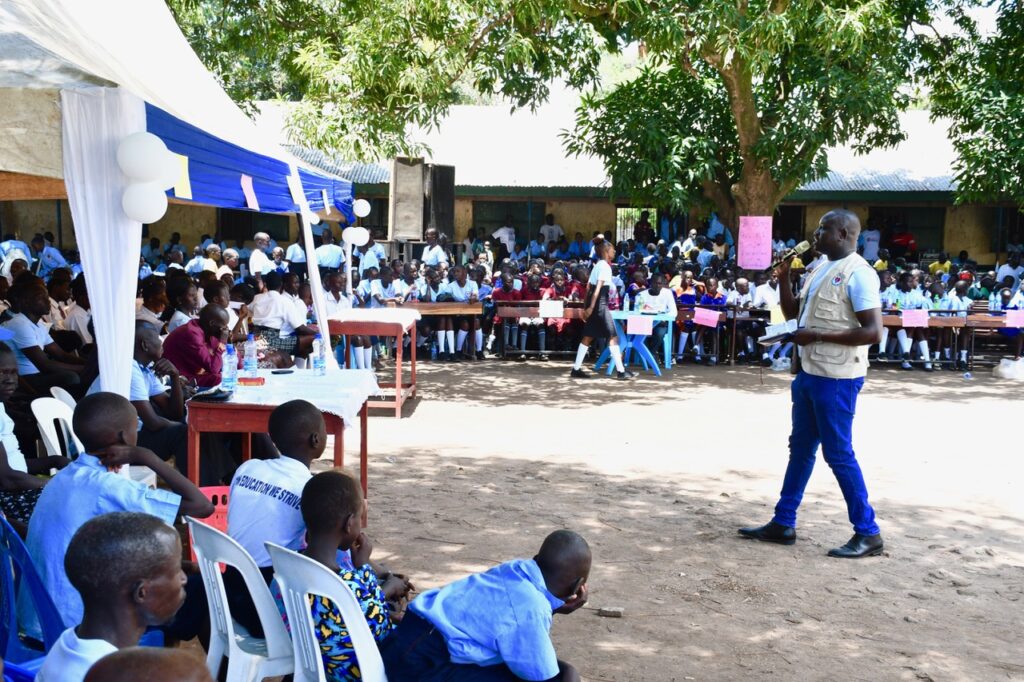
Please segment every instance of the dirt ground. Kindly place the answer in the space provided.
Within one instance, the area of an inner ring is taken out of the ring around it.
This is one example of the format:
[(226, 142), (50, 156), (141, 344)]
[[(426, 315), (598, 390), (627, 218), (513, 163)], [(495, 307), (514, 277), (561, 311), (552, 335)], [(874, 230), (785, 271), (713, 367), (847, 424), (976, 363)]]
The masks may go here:
[[(594, 549), (590, 605), (573, 615), (556, 617), (552, 635), (560, 655), (592, 681), (781, 680), (1024, 680), (1024, 499), (1020, 433), (1022, 388), (1001, 386), (980, 370), (972, 381), (952, 372), (931, 374), (873, 370), (859, 401), (854, 440), (887, 545), (884, 556), (858, 561), (830, 560), (824, 553), (851, 535), (839, 487), (821, 458), (801, 509), (798, 544), (789, 548), (738, 539), (735, 528), (769, 520), (787, 459), (789, 375), (746, 369), (677, 367), (661, 378), (645, 377), (625, 385), (605, 379), (570, 383), (566, 363), (487, 363), (420, 364), (420, 398), (408, 404), (404, 419), (374, 415), (370, 420), (370, 526), (377, 558), (410, 575), (419, 589), (433, 587), (512, 558), (533, 556), (545, 534), (563, 526), (582, 532)], [(598, 617), (599, 607), (623, 607), (622, 619)], [(355, 429), (346, 444), (349, 465), (357, 465)]]

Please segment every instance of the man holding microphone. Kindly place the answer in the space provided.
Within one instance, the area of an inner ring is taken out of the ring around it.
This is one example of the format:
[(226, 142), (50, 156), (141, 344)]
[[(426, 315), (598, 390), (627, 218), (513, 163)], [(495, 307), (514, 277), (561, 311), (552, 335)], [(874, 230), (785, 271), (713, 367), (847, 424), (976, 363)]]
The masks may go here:
[(884, 545), (852, 445), (852, 426), (857, 399), (868, 368), (868, 346), (880, 342), (882, 325), (878, 275), (856, 251), (861, 224), (853, 212), (836, 209), (824, 215), (814, 236), (816, 249), (829, 260), (812, 273), (798, 298), (793, 293), (788, 260), (778, 268), (781, 307), (787, 320), (798, 319), (798, 328), (793, 339), (799, 350), (798, 371), (791, 388), (793, 405), (790, 458), (774, 517), (766, 526), (738, 530), (746, 538), (787, 545), (796, 543), (796, 513), (812, 471), (819, 445), (841, 488), (855, 534), (845, 545), (828, 551), (829, 557), (856, 558), (880, 554)]

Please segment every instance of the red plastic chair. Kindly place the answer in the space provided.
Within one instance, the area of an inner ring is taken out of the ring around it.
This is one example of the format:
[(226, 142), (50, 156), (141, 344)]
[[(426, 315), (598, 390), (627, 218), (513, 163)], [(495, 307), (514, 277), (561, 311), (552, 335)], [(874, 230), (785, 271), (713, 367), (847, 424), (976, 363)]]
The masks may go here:
[[(230, 486), (207, 486), (200, 489), (214, 505), (214, 513), (207, 518), (195, 520), (227, 534), (228, 526), (228, 511), (230, 492)], [(190, 548), (192, 562), (197, 560), (194, 549)], [(223, 573), (226, 567), (222, 564), (220, 568)]]

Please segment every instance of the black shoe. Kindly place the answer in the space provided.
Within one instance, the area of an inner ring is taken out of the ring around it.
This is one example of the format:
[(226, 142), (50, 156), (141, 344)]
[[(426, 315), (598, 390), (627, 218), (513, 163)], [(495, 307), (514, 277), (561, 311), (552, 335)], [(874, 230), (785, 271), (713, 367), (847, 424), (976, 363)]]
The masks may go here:
[(582, 369), (573, 368), (570, 373), (571, 378), (583, 379), (587, 379), (591, 378), (591, 374)]
[(796, 542), (797, 536), (794, 528), (787, 527), (772, 521), (761, 527), (740, 528), (737, 532), (744, 537), (757, 540), (785, 545), (792, 545)]
[(616, 371), (616, 380), (629, 380), (634, 378), (638, 375), (630, 370), (626, 370), (621, 372)]
[(853, 559), (877, 555), (883, 551), (884, 545), (882, 538), (880, 534), (866, 535), (855, 533), (851, 539), (844, 545), (833, 549), (828, 552), (828, 556), (832, 557)]
[(477, 351), (476, 354), (476, 359), (479, 360), (484, 360), (485, 356), (483, 351)]
[(450, 357), (450, 361), (456, 363), (460, 363), (462, 360), (461, 355), (463, 354), (460, 352), (455, 352), (457, 353), (452, 353)]

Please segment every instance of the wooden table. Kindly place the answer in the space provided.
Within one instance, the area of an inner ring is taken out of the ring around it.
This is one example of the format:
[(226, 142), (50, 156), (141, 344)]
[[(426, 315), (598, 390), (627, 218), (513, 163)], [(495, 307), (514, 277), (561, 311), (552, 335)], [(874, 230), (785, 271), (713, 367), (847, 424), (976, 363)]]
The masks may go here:
[[(269, 418), (275, 407), (270, 405), (240, 404), (233, 403), (190, 401), (188, 405), (188, 463), (189, 479), (199, 486), (200, 448), (200, 434), (204, 432), (229, 433), (242, 433), (242, 459), (248, 461), (251, 457), (251, 433), (267, 433)], [(333, 454), (334, 467), (344, 467), (344, 423), (340, 416), (323, 412), (328, 434), (334, 435)], [(368, 477), (367, 472), (368, 449), (367, 436), (367, 403), (364, 402), (359, 414), (361, 432), (360, 453), (360, 482), (365, 496), (367, 492)]]
[[(495, 301), (495, 316), (501, 319), (502, 328), (509, 321), (521, 318), (528, 318), (533, 319), (541, 317), (539, 308), (540, 304), (539, 300), (533, 301)], [(563, 305), (563, 315), (557, 319), (583, 320), (585, 310), (583, 301), (565, 301)], [(576, 349), (568, 351), (556, 351), (546, 350), (544, 354), (553, 355), (558, 354), (575, 355)], [(503, 358), (510, 350), (503, 347), (502, 352)], [(540, 354), (540, 351), (525, 351), (526, 354)], [(504, 338), (503, 334), (499, 336), (495, 331), (495, 338)], [(512, 352), (525, 353), (513, 348)]]
[[(362, 320), (340, 320), (332, 319), (328, 321), (329, 332), (332, 336), (339, 335), (347, 337), (355, 335), (362, 336), (378, 336), (395, 338), (395, 382), (380, 383), (381, 388), (394, 390), (393, 398), (369, 402), (370, 407), (376, 409), (389, 409), (393, 407), (395, 416), (400, 419), (403, 403), (416, 395), (416, 352), (417, 334), (415, 321), (410, 321), (405, 323), (386, 321)], [(410, 378), (408, 382), (403, 381), (403, 337), (406, 333), (410, 335)], [(346, 365), (351, 368), (351, 344), (346, 337)]]
[[(423, 317), (438, 316), (470, 316), (470, 332), (466, 342), (466, 349), (470, 348), (471, 340), (475, 337), (475, 333), (478, 323), (478, 319), (483, 313), (483, 305), (482, 301), (472, 302), (436, 302), (408, 301), (399, 307), (418, 310)], [(475, 353), (462, 351), (471, 359), (476, 359)]]

